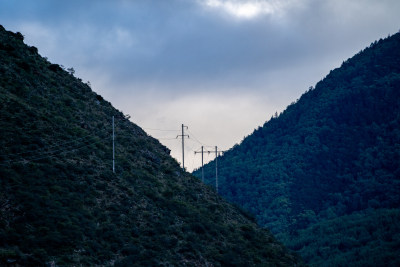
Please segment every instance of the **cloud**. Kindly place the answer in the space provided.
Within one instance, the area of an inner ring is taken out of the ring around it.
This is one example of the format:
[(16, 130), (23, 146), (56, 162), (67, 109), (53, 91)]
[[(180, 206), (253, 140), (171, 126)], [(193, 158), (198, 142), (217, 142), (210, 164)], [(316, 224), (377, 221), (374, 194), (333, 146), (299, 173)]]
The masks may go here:
[(270, 14), (274, 12), (274, 8), (271, 4), (267, 2), (249, 1), (244, 2), (236, 1), (212, 0), (208, 0), (203, 3), (207, 6), (214, 8), (218, 8), (223, 10), (231, 14), (240, 18), (244, 18), (249, 19), (257, 16), (261, 14)]
[(211, 8), (223, 11), (227, 13), (240, 19), (253, 19), (259, 16), (266, 15), (278, 15), (282, 13), (285, 9), (296, 4), (302, 1), (290, 0), (268, 0), (270, 1), (264, 0), (206, 0), (204, 1), (199, 1), (199, 3)]
[[(347, 5), (344, 1), (298, 1), (293, 0), (279, 1), (246, 0), (178, 1), (85, 1), (62, 1), (56, 4), (52, 1), (38, 1), (38, 7), (20, 5), (21, 9), (18, 27), (28, 34), (27, 40), (36, 43), (40, 51), (45, 47), (47, 56), (51, 59), (67, 66), (74, 66), (78, 75), (86, 73), (98, 73), (103, 72), (102, 76), (107, 76), (115, 86), (132, 90), (143, 90), (145, 85), (158, 86), (162, 91), (185, 92), (194, 85), (203, 84), (202, 90), (230, 90), (247, 85), (247, 90), (263, 91), (269, 81), (265, 79), (272, 72), (283, 71), (294, 66), (299, 66), (307, 62), (313, 64), (331, 59), (331, 55), (338, 57), (340, 62), (343, 47), (350, 47), (339, 43), (359, 43), (359, 36), (371, 41), (375, 40), (361, 27), (373, 13), (371, 8), (366, 8), (358, 2)], [(37, 33), (31, 25), (40, 25), (41, 31), (46, 31), (48, 38)], [(357, 36), (350, 36), (353, 32), (350, 23), (362, 29)], [(250, 14), (244, 21), (238, 21), (234, 17), (241, 14)], [(228, 18), (216, 10), (231, 14), (232, 18)], [(348, 16), (356, 12), (360, 13), (360, 17)], [(98, 77), (87, 77), (93, 83)], [(365, 11), (365, 19), (360, 11)]]
[[(396, 0), (325, 0), (134, 0), (92, 0), (82, 1), (22, 0), (18, 1), (0, 0), (0, 16), (6, 29), (23, 32), (27, 44), (37, 46), (40, 53), (51, 61), (76, 70), (76, 76), (91, 82), (92, 88), (114, 104), (118, 108), (131, 115), (138, 124), (156, 128), (170, 128), (185, 122), (198, 138), (214, 144), (226, 143), (227, 148), (240, 140), (274, 113), (283, 109), (342, 62), (376, 40), (398, 31), (400, 23), (400, 1)], [(227, 129), (224, 131), (202, 131), (206, 128), (213, 129)]]

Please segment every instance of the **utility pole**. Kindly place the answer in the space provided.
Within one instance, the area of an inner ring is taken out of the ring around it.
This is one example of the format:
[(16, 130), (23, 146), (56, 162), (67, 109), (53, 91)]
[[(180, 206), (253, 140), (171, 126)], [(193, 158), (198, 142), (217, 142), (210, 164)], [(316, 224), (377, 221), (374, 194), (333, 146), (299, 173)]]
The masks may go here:
[(220, 152), (224, 153), (226, 151), (218, 151), (218, 149), (216, 145), (215, 147), (215, 152), (214, 150), (215, 156), (215, 166), (216, 170), (215, 168), (216, 185), (216, 191), (218, 194), (218, 153), (222, 153)]
[(204, 160), (203, 162), (204, 147), (202, 145), (201, 147), (201, 152), (197, 151), (194, 152), (195, 156), (197, 153), (201, 153), (202, 159), (201, 157), (202, 161), (202, 181), (204, 184), (204, 162), (203, 164)]
[(200, 151), (196, 151), (194, 152), (195, 154), (200, 153), (202, 154), (202, 180), (204, 183), (204, 170), (203, 159), (203, 155), (206, 151), (209, 155), (211, 153), (215, 153), (216, 156), (215, 161), (215, 175), (216, 191), (218, 194), (218, 153), (224, 152), (226, 151), (218, 151), (218, 149), (216, 145), (214, 151), (209, 151), (211, 150), (204, 151), (203, 146), (202, 147), (201, 153)]
[(216, 191), (218, 194), (218, 163), (217, 158), (218, 160), (218, 153), (217, 155), (218, 151), (217, 146), (215, 146), (215, 160), (216, 166), (215, 164), (216, 170)]
[(185, 126), (183, 123), (182, 125), (182, 134), (177, 136), (176, 138), (181, 137), (182, 139), (182, 166), (183, 170), (185, 170), (184, 163), (184, 139), (185, 137), (189, 138), (189, 135), (185, 135), (184, 132), (185, 127), (187, 130), (188, 128), (188, 126)]
[(115, 173), (115, 140), (114, 125), (114, 116), (112, 116), (112, 133), (113, 149), (113, 163), (112, 170), (113, 168), (113, 173)]

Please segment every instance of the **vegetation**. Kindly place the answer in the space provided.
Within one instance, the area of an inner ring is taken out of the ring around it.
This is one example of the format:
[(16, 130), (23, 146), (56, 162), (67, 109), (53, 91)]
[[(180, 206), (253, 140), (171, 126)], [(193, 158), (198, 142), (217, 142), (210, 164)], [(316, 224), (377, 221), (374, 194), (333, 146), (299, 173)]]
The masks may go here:
[[(290, 248), (299, 252), (313, 266), (399, 266), (400, 249), (398, 233), (400, 229), (398, 221), (400, 200), (400, 32), (390, 37), (375, 42), (331, 72), (282, 113), (275, 116), (218, 159), (219, 173), (219, 190), (222, 195), (254, 214), (260, 224), (267, 227)], [(211, 162), (204, 169), (207, 182), (213, 184), (215, 163)], [(198, 171), (194, 174), (200, 178), (202, 172)]]
[[(261, 229), (244, 212), (220, 198), (211, 188), (203, 185), (194, 177), (182, 171), (178, 163), (169, 156), (169, 150), (128, 120), (124, 115), (74, 76), (74, 71), (49, 62), (38, 54), (37, 48), (24, 45), (22, 34), (9, 32), (0, 25), (0, 246), (0, 265), (15, 264), (22, 266), (42, 266), (49, 264), (64, 266), (300, 266), (299, 259), (288, 252), (267, 230)], [(112, 165), (111, 119), (115, 115), (116, 135), (116, 168), (113, 174)]]

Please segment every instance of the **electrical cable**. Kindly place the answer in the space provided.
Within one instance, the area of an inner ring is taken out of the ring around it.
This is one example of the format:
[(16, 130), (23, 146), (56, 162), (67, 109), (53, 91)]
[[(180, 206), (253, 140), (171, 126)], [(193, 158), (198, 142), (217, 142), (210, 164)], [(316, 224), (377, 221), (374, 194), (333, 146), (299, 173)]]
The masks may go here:
[(206, 145), (200, 141), (198, 140), (200, 139), (196, 138), (196, 137), (188, 128), (187, 130), (193, 138), (193, 139), (203, 146), (208, 146)]
[(173, 130), (163, 129), (149, 128), (142, 127), (142, 129), (149, 130), (159, 131), (174, 132), (179, 132), (179, 130)]
[[(26, 154), (39, 152), (37, 151), (45, 149), (50, 149), (68, 144), (81, 140), (85, 139), (91, 136), (93, 136), (94, 133), (92, 133), (85, 136), (72, 140), (62, 143), (54, 144), (46, 147), (40, 148), (33, 150), (26, 151), (17, 153), (4, 154), (0, 155), (0, 156), (4, 157), (5, 156), (12, 156)], [(103, 131), (102, 129), (101, 131), (95, 132), (95, 134), (97, 134)]]
[(155, 139), (160, 140), (177, 140), (177, 138), (158, 138), (154, 137)]
[(40, 150), (52, 148), (65, 145), (71, 143), (72, 143), (78, 140), (84, 139), (91, 136), (92, 135), (88, 135), (74, 140), (69, 141), (65, 143), (57, 144), (41, 148), (36, 149), (34, 150), (30, 150), (22, 152), (16, 153), (4, 154), (0, 155), (0, 156), (4, 157), (5, 156), (12, 156), (26, 154), (37, 152)]
[[(24, 159), (26, 158), (15, 160), (7, 160), (0, 164), (1, 166), (5, 166), (8, 165), (4, 163), (13, 164), (28, 161), (34, 161), (47, 158), (54, 157), (55, 155), (56, 154), (67, 153), (72, 151), (81, 149), (90, 145), (97, 143), (96, 141), (95, 141), (88, 144), (81, 146), (71, 148), (67, 148), (67, 150), (61, 149), (54, 151), (48, 151), (48, 152), (41, 155), (38, 155), (38, 157), (30, 158)], [(105, 137), (107, 138), (100, 138), (100, 140), (108, 139), (110, 137)], [(51, 155), (46, 155), (46, 154), (50, 154)]]

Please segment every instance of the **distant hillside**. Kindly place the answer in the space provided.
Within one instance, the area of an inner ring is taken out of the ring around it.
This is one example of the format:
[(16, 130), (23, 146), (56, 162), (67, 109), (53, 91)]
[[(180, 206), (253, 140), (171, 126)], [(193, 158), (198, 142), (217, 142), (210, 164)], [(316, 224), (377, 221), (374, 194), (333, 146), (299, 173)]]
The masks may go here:
[[(249, 215), (225, 201), (191, 175), (183, 172), (176, 161), (169, 156), (169, 150), (128, 120), (125, 116), (73, 75), (73, 68), (67, 71), (39, 56), (37, 48), (24, 45), (22, 34), (9, 32), (0, 25), (0, 238), (0, 265), (41, 266), (54, 264), (58, 266), (299, 266), (298, 258), (292, 255), (265, 230), (259, 228)], [(112, 116), (115, 116), (116, 152), (115, 174), (112, 170)]]
[[(293, 103), (281, 114), (273, 117), (218, 160), (219, 170), (219, 190), (221, 194), (256, 215), (258, 222), (272, 230), (287, 246), (301, 253), (308, 262), (316, 266), (400, 266), (400, 193), (400, 32), (390, 37), (375, 42), (331, 72), (313, 88), (309, 89), (297, 102)], [(205, 168), (206, 183), (214, 184), (215, 163), (211, 162)], [(198, 171), (194, 174), (200, 178), (202, 172)]]

